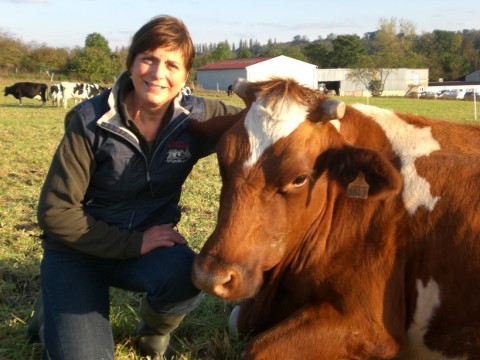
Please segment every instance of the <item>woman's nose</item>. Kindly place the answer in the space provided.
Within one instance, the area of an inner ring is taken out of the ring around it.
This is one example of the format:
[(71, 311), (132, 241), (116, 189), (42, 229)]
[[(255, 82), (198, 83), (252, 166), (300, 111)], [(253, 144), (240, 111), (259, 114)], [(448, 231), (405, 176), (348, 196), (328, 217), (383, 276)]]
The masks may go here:
[(165, 64), (164, 64), (160, 62), (154, 65), (151, 70), (153, 75), (156, 77), (154, 78), (161, 78), (165, 77), (165, 73), (166, 69)]

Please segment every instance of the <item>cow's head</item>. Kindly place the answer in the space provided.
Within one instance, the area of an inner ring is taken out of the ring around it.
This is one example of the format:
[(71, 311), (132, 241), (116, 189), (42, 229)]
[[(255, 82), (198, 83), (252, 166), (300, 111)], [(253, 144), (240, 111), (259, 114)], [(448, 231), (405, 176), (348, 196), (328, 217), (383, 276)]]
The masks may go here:
[(369, 185), (368, 199), (359, 201), (370, 201), (397, 190), (401, 185), (400, 177), (394, 167), (380, 155), (372, 151), (349, 146), (329, 121), (342, 118), (347, 108), (343, 102), (322, 96), (319, 92), (301, 86), (292, 79), (273, 79), (268, 81), (252, 83), (242, 80), (235, 82), (234, 89), (247, 105), (242, 118), (220, 138), (217, 149), (222, 185), (217, 226), (194, 261), (193, 280), (197, 287), (205, 291), (226, 299), (237, 299), (251, 297), (260, 289), (264, 281), (265, 273), (286, 265), (298, 252), (298, 247), (305, 246), (302, 242), (317, 238), (318, 232), (329, 231), (322, 228), (324, 218), (332, 212), (331, 205), (338, 196), (347, 196), (347, 187), (362, 173)]

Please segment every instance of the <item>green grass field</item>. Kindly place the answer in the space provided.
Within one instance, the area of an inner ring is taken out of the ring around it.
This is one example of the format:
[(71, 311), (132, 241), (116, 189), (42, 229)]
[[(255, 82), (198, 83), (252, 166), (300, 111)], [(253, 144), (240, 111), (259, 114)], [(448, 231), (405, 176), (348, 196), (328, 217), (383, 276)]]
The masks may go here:
[[(38, 196), (53, 154), (63, 132), (64, 109), (52, 107), (49, 103), (44, 109), (37, 100), (24, 99), (24, 105), (20, 107), (11, 95), (0, 100), (0, 307), (0, 360), (37, 359), (41, 356), (39, 344), (28, 344), (25, 338), (26, 323), (30, 316), (39, 288), (39, 265), (42, 255), (39, 239), (39, 231), (36, 219), (36, 207)], [(242, 346), (241, 342), (229, 338), (225, 327), (232, 304), (207, 296), (201, 306), (187, 317), (175, 334), (173, 344), (179, 351), (182, 359), (236, 359)], [(211, 155), (198, 164), (185, 184), (182, 200), (183, 216), (178, 228), (197, 251), (213, 229), (216, 219), (217, 203), (220, 186), (215, 157)], [(396, 110), (463, 122), (474, 122), (473, 102), (405, 99), (401, 98), (368, 98), (368, 104)], [(141, 359), (136, 355), (131, 335), (138, 320), (135, 310), (139, 304), (140, 296), (117, 290), (112, 292), (112, 305), (111, 318), (116, 344), (116, 359)], [(220, 99), (239, 106), (244, 105), (237, 96), (228, 99), (226, 94), (213, 91), (196, 91), (198, 95)], [(367, 98), (341, 98), (348, 103), (358, 102), (367, 103)], [(14, 82), (0, 79), (1, 88)]]

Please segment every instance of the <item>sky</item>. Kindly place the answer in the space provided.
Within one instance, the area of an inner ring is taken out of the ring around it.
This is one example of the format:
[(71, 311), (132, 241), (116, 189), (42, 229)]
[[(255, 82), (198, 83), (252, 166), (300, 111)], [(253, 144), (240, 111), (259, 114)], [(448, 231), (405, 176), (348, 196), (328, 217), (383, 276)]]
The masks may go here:
[(128, 46), (135, 31), (154, 16), (164, 14), (172, 15), (184, 21), (190, 31), (194, 44), (218, 43), (226, 40), (238, 46), (240, 40), (257, 40), (263, 45), (269, 41), (288, 42), (298, 35), (312, 41), (330, 35), (358, 34), (361, 38), (365, 33), (378, 30), (380, 19), (406, 20), (414, 25), (417, 34), (437, 30), (460, 31), (467, 29), (480, 30), (480, 8), (473, 0), (408, 0), (396, 1), (396, 6), (389, 0), (232, 0), (169, 0), (165, 1), (157, 0), (0, 0), (0, 32), (25, 43), (72, 49), (84, 46), (87, 35), (94, 32), (99, 33), (107, 39), (112, 50)]

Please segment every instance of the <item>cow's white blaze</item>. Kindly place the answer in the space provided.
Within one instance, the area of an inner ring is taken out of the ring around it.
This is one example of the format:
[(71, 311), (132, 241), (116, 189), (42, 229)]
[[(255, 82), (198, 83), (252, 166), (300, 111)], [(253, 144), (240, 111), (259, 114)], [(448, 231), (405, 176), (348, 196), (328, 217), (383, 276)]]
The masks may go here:
[(390, 142), (394, 151), (401, 161), (401, 172), (404, 182), (404, 187), (402, 196), (406, 209), (411, 216), (422, 205), (432, 212), (439, 198), (439, 196), (433, 197), (430, 191), (430, 185), (426, 179), (421, 177), (417, 172), (415, 165), (415, 160), (420, 157), (427, 156), (432, 152), (440, 149), (440, 144), (433, 138), (430, 127), (419, 128), (405, 122), (397, 116), (391, 111), (360, 104), (356, 104), (355, 108), (371, 118), (381, 126)]
[[(435, 360), (449, 359), (452, 360), (452, 358), (447, 357), (436, 351), (434, 351), (425, 346), (424, 341), (424, 337), (428, 329), (429, 324), (436, 311), (440, 305), (440, 290), (438, 284), (431, 278), (424, 287), (421, 280), (417, 278), (417, 290), (418, 294), (415, 313), (414, 315), (413, 322), (407, 331), (408, 341), (407, 347), (400, 358), (405, 360), (410, 359)], [(466, 358), (460, 357), (456, 360), (466, 360)]]
[(250, 144), (250, 156), (244, 164), (244, 167), (249, 167), (256, 163), (263, 153), (279, 139), (287, 136), (295, 130), (305, 119), (307, 115), (307, 108), (294, 103), (286, 102), (277, 105), (272, 109), (267, 108), (257, 101), (252, 106), (246, 116), (244, 125), (248, 135)]

